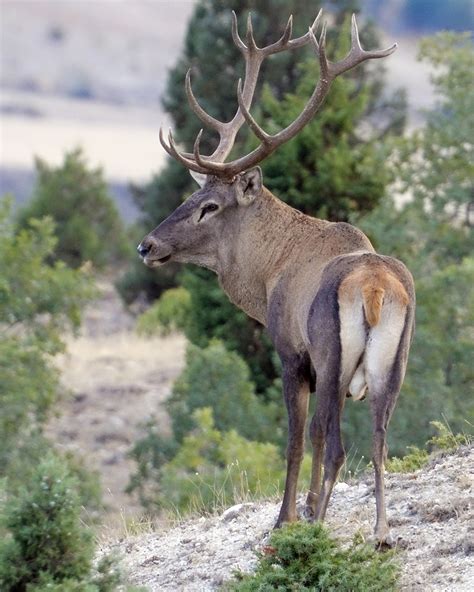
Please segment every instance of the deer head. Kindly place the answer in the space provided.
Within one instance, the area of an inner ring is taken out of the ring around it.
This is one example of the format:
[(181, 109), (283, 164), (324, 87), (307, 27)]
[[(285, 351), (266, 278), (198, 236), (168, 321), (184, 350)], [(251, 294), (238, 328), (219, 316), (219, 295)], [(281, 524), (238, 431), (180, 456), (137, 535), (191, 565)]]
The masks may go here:
[[(244, 210), (247, 214), (263, 190), (261, 170), (256, 166), (281, 145), (297, 135), (313, 117), (320, 107), (329, 90), (332, 81), (338, 76), (366, 60), (385, 57), (395, 52), (396, 44), (386, 50), (366, 51), (361, 48), (356, 20), (353, 14), (351, 34), (352, 42), (350, 51), (345, 58), (337, 62), (328, 61), (326, 54), (326, 23), (324, 23), (318, 41), (316, 35), (322, 15), (321, 10), (306, 34), (292, 40), (292, 15), (280, 39), (267, 47), (259, 48), (255, 42), (250, 14), (247, 23), (246, 43), (239, 37), (236, 14), (232, 11), (232, 38), (245, 59), (245, 81), (239, 80), (237, 86), (238, 109), (230, 122), (221, 122), (204, 111), (193, 94), (191, 83), (191, 70), (187, 73), (185, 83), (187, 97), (191, 107), (201, 121), (219, 133), (219, 144), (211, 155), (201, 155), (200, 145), (203, 129), (197, 135), (192, 153), (179, 152), (170, 130), (167, 143), (160, 128), (160, 142), (167, 153), (185, 166), (202, 187), (196, 192), (152, 232), (145, 237), (137, 249), (147, 266), (156, 267), (170, 260), (195, 263), (215, 270), (218, 247), (239, 225), (237, 221)], [(299, 116), (284, 129), (273, 135), (268, 134), (257, 124), (250, 111), (261, 65), (264, 59), (273, 54), (302, 47), (310, 42), (319, 61), (320, 76), (313, 93)], [(248, 154), (229, 162), (225, 162), (233, 147), (237, 133), (246, 122), (261, 144)]]

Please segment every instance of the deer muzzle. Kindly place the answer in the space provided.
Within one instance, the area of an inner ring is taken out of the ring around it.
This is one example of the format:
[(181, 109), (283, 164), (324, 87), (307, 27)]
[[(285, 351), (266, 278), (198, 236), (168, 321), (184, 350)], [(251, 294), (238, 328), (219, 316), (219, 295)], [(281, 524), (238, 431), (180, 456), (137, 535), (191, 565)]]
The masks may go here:
[(138, 246), (137, 250), (144, 263), (149, 267), (153, 268), (164, 264), (171, 258), (172, 254), (170, 247), (160, 243), (148, 235), (142, 241)]

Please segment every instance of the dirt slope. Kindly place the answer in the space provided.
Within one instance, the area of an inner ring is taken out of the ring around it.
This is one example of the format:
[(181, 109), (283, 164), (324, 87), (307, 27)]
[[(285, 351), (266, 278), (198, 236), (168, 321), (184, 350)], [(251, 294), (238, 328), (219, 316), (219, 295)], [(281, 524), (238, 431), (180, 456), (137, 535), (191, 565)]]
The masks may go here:
[[(391, 474), (386, 475), (388, 511), (394, 534), (398, 537), (403, 571), (401, 590), (406, 591), (435, 592), (471, 592), (474, 588), (474, 518), (472, 511), (474, 476), (474, 447), (461, 448), (457, 453), (435, 459), (425, 468), (415, 473), (403, 475)], [(277, 518), (278, 504), (272, 501), (233, 507), (219, 516), (185, 522), (169, 530), (127, 539), (115, 544), (104, 546), (104, 550), (117, 549), (122, 553), (133, 583), (144, 585), (152, 592), (202, 592), (214, 590), (237, 569), (250, 571), (255, 564), (254, 552), (262, 543)], [(350, 538), (358, 530), (369, 537), (374, 520), (373, 479), (369, 476), (353, 483), (338, 483), (328, 511), (328, 524), (334, 534), (343, 539)]]
[(88, 467), (99, 471), (107, 513), (102, 519), (106, 527), (114, 531), (123, 527), (122, 521), (135, 517), (143, 511), (124, 491), (134, 466), (127, 453), (142, 431), (140, 425), (154, 416), (157, 425), (166, 433), (169, 423), (161, 403), (169, 396), (172, 383), (183, 366), (185, 339), (178, 335), (165, 338), (143, 339), (134, 334), (134, 319), (124, 308), (111, 283), (105, 281), (100, 284), (100, 297), (87, 309), (80, 337), (68, 339), (66, 354), (58, 362), (65, 391), (64, 399), (58, 409), (58, 416), (51, 421), (48, 427), (48, 435), (62, 447), (75, 452), (84, 459)]

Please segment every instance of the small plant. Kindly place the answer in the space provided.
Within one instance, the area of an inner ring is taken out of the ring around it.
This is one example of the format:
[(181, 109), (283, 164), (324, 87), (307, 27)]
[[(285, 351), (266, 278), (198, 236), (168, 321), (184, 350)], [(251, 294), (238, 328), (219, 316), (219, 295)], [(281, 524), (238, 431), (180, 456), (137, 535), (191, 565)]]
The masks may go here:
[(388, 472), (399, 473), (406, 473), (413, 472), (423, 467), (429, 461), (429, 455), (428, 451), (419, 448), (415, 446), (408, 446), (409, 453), (401, 458), (393, 457), (388, 460), (386, 464), (386, 468)]
[(460, 433), (454, 434), (447, 424), (437, 421), (432, 421), (431, 424), (439, 433), (435, 435), (426, 443), (435, 450), (446, 451), (450, 452), (456, 449), (460, 446), (470, 444), (472, 438), (468, 434)]
[(148, 337), (155, 335), (167, 336), (174, 331), (181, 330), (185, 327), (191, 306), (191, 298), (189, 293), (185, 288), (179, 287), (166, 290), (159, 299), (145, 312), (137, 319), (137, 330), (138, 334)]
[(387, 471), (397, 473), (407, 473), (415, 471), (426, 465), (432, 455), (438, 452), (451, 452), (455, 450), (460, 446), (467, 445), (472, 441), (472, 437), (467, 434), (462, 433), (454, 434), (450, 428), (444, 423), (437, 421), (433, 421), (429, 423), (439, 432), (431, 437), (426, 444), (427, 449), (421, 449), (416, 446), (408, 446), (409, 453), (401, 458), (395, 457), (390, 458), (386, 464)]
[(51, 454), (38, 467), (28, 487), (23, 489), (17, 498), (11, 498), (6, 502), (2, 517), (2, 521), (10, 534), (0, 545), (0, 589), (21, 592), (31, 585), (42, 585), (46, 583), (57, 583), (70, 580), (83, 580), (90, 572), (94, 550), (94, 546), (90, 531), (81, 525), (80, 518), (81, 508), (76, 490), (78, 485), (68, 472), (67, 465)]
[(0, 496), (2, 504), (0, 510), (0, 532), (5, 535), (0, 544), (0, 590), (15, 592), (102, 592), (133, 591), (123, 581), (117, 558), (107, 554), (94, 569), (93, 562), (95, 547), (91, 530), (81, 522), (81, 507), (78, 481), (70, 474), (68, 464), (58, 456), (50, 452), (38, 466), (29, 482), (17, 496)]
[(334, 539), (330, 537), (327, 530), (320, 524), (295, 523), (273, 532), (268, 544), (259, 556), (259, 563), (254, 574), (236, 574), (235, 580), (223, 586), (227, 592), (283, 591), (314, 592), (351, 592), (355, 591), (374, 592), (380, 591), (387, 592), (396, 590), (399, 568), (394, 559), (393, 552), (380, 553), (356, 536), (349, 547), (343, 547)]

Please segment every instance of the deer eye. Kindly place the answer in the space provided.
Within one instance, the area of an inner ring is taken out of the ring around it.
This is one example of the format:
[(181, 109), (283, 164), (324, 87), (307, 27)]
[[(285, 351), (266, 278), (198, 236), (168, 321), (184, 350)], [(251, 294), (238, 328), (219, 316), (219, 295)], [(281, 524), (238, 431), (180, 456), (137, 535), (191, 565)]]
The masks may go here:
[(202, 207), (202, 210), (199, 218), (199, 222), (206, 214), (217, 210), (219, 207), (217, 204), (213, 203), (209, 203)]

